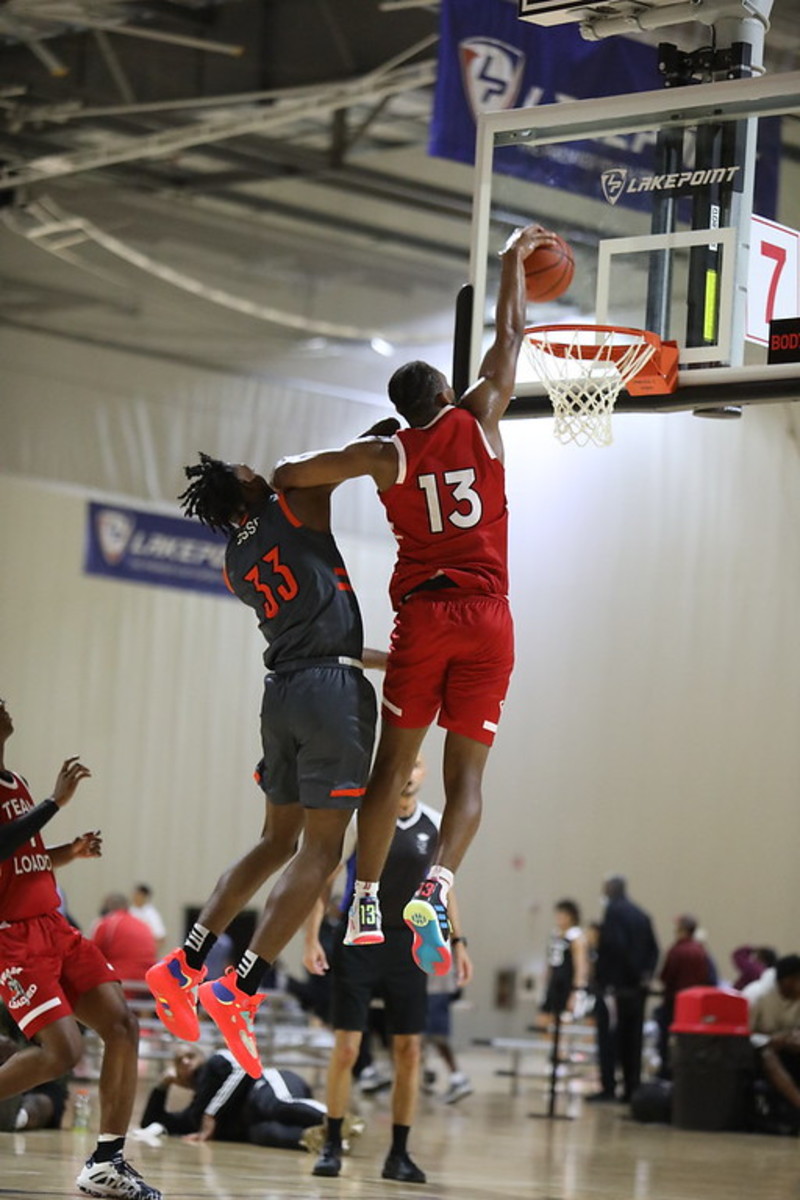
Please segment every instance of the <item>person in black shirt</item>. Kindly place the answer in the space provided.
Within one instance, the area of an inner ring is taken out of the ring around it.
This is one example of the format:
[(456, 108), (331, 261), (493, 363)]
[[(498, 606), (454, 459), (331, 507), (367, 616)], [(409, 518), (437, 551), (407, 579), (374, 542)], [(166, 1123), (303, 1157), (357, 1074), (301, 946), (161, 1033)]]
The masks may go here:
[[(408, 1155), (407, 1142), (419, 1092), (422, 1036), (427, 1020), (427, 977), (413, 961), (409, 952), (413, 934), (403, 920), (403, 909), (427, 871), (436, 847), (440, 814), (417, 801), (424, 773), (424, 764), (419, 758), (401, 795), (394, 835), (380, 882), (384, 942), (370, 946), (345, 944), (346, 920), (355, 883), (355, 853), (348, 859), (348, 886), (345, 891), (343, 914), (330, 962), (333, 984), (332, 1022), (336, 1038), (329, 1065), (326, 1090), (328, 1113), (325, 1142), (312, 1174), (319, 1176), (338, 1176), (341, 1170), (342, 1128), (349, 1099), (352, 1075), (373, 997), (384, 1000), (387, 1030), (391, 1035), (395, 1074), (392, 1098), (392, 1142), (381, 1177), (402, 1182), (425, 1183), (426, 1175)], [(319, 902), (307, 926), (304, 964), (311, 974), (323, 974), (330, 965), (317, 936), (323, 905)], [(455, 933), (452, 940), (458, 985), (465, 985), (473, 973), (464, 938)], [(458, 932), (458, 910), (451, 891), (450, 915)]]
[[(363, 666), (382, 666), (386, 655), (364, 650), (361, 614), (347, 571), (330, 530), (330, 486), (278, 493), (248, 466), (227, 464), (203, 454), (199, 463), (185, 469), (190, 484), (180, 498), (186, 513), (228, 536), (224, 573), (230, 589), (254, 612), (267, 645), (263, 658), (267, 669), (261, 713), (263, 764), (261, 784), (267, 798), (265, 825), (258, 843), (222, 875), (183, 944), (146, 974), (159, 1016), (169, 1031), (185, 1041), (196, 1041), (199, 1035), (197, 999), (217, 1025), (237, 1063), (255, 1079), (263, 1073), (253, 1028), (262, 978), (307, 917), (340, 858), (345, 828), (365, 791), (375, 731), (376, 707), (373, 689), (363, 675)], [(204, 961), (219, 935), (269, 877), (286, 867), (270, 894), (251, 943), (236, 968), (230, 967), (221, 978), (204, 982)], [(384, 432), (380, 424), (369, 435)]]
[[(213, 1054), (207, 1059), (196, 1047), (184, 1046), (176, 1051), (171, 1065), (150, 1093), (140, 1122), (144, 1130), (157, 1124), (167, 1134), (188, 1136), (197, 1141), (213, 1140), (249, 1143), (272, 1148), (304, 1149), (303, 1136), (306, 1129), (323, 1124), (326, 1106), (313, 1099), (310, 1086), (298, 1074), (288, 1070), (266, 1069), (259, 1080), (254, 1080), (241, 1069), (227, 1050)], [(168, 1091), (174, 1084), (193, 1092), (191, 1102), (183, 1110), (167, 1110)]]
[(607, 903), (600, 931), (595, 972), (596, 991), (616, 1013), (616, 1025), (602, 1023), (598, 1012), (598, 1046), (603, 1084), (594, 1099), (613, 1099), (615, 1095), (615, 1064), (620, 1063), (623, 1077), (623, 1101), (629, 1101), (641, 1078), (642, 1033), (647, 992), (658, 962), (659, 948), (649, 915), (628, 898), (626, 880), (615, 874), (605, 881), (604, 888)]

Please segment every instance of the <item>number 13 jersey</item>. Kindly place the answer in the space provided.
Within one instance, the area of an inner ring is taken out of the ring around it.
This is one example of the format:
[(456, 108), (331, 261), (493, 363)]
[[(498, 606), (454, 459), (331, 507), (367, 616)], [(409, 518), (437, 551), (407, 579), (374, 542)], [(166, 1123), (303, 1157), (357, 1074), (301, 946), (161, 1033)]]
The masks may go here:
[(505, 596), (508, 590), (507, 559), (507, 510), (504, 467), (490, 446), (478, 420), (467, 410), (447, 405), (427, 426), (403, 429), (392, 438), (399, 454), (398, 476), (394, 484), (379, 494), (398, 543), (398, 555), (390, 585), (391, 602), (396, 610), (407, 594), (440, 573), (466, 591)]

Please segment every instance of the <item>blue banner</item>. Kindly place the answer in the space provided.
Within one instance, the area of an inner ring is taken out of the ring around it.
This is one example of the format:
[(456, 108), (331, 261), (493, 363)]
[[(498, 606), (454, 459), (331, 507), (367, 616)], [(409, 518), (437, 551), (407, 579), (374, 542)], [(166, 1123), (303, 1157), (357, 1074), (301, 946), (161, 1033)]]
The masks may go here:
[(84, 563), (84, 572), (124, 581), (160, 585), (230, 596), (222, 575), (227, 539), (196, 522), (115, 505), (90, 502), (87, 508)]
[[(541, 27), (519, 20), (515, 6), (504, 0), (442, 0), (438, 73), (429, 146), (429, 153), (471, 164), (475, 157), (476, 115), (484, 112), (660, 89), (664, 85), (657, 66), (657, 49), (619, 36), (596, 43), (583, 40), (577, 25)], [(651, 177), (655, 167), (655, 132), (630, 135), (611, 135), (602, 139), (565, 142), (540, 148), (504, 147), (495, 151), (494, 170), (583, 195), (608, 200), (602, 177), (619, 171)], [(779, 125), (777, 119), (761, 123), (755, 209), (768, 217), (776, 208)], [(651, 197), (628, 189), (613, 201), (635, 208), (650, 208)]]

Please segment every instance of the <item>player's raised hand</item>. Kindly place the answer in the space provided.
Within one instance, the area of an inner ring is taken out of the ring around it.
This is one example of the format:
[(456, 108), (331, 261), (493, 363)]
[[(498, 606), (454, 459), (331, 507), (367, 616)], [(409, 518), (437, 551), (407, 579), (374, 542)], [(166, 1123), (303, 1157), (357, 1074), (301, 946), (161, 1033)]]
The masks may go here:
[(401, 426), (400, 421), (393, 417), (387, 417), (378, 421), (367, 430), (359, 435), (359, 439), (363, 438), (380, 437), (391, 437), (398, 432)]
[(538, 224), (532, 224), (528, 226), (515, 229), (507, 240), (503, 248), (500, 252), (501, 256), (511, 252), (520, 251), (523, 259), (540, 246), (555, 243), (557, 235)]
[(102, 853), (102, 836), (100, 830), (87, 832), (75, 838), (70, 845), (72, 859), (101, 857)]
[(81, 780), (91, 776), (91, 771), (79, 761), (79, 756), (73, 756), (65, 760), (60, 771), (52, 794), (52, 798), (59, 808), (65, 806), (73, 796)]

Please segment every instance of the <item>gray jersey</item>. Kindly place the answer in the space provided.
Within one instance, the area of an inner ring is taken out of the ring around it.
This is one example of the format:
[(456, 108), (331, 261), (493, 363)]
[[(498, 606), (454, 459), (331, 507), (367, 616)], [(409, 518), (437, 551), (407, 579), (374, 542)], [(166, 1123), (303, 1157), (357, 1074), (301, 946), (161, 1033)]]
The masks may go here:
[(292, 661), (347, 657), (360, 660), (363, 648), (363, 629), (359, 607), (341, 556), (331, 532), (320, 532), (303, 525), (292, 513), (281, 493), (272, 493), (263, 504), (253, 509), (242, 526), (231, 535), (226, 552), (226, 577), (231, 590), (257, 614), (260, 629), (268, 644), (264, 656), (265, 667), (272, 669)]

